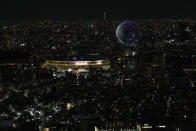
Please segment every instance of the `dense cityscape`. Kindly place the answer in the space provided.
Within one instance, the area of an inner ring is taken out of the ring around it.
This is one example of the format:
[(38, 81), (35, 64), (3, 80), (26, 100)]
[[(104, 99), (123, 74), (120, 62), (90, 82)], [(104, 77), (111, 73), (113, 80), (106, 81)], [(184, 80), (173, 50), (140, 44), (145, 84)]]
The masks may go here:
[(75, 21), (51, 20), (24, 20), (12, 22), (4, 21), (0, 21), (0, 126), (0, 130), (13, 131), (31, 130), (36, 131), (107, 131), (146, 131), (153, 130), (157, 131), (161, 130), (178, 131), (194, 131), (196, 128), (196, 66), (196, 21), (187, 19), (181, 20), (170, 19), (150, 20), (134, 20), (141, 29), (142, 35), (141, 40), (134, 46), (129, 46), (121, 44), (116, 37), (116, 29), (123, 20), (103, 20), (79, 20)]

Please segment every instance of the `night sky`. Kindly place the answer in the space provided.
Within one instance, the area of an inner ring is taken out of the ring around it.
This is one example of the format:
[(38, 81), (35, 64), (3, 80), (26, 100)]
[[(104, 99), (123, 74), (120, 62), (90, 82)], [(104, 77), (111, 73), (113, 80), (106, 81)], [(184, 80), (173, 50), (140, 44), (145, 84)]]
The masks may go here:
[(98, 19), (103, 16), (103, 12), (107, 13), (108, 18), (116, 19), (121, 18), (196, 18), (196, 2), (188, 0), (128, 0), (120, 0), (116, 1), (106, 0), (103, 1), (99, 0), (93, 0), (89, 1), (83, 0), (0, 0), (0, 19), (15, 19), (34, 18), (43, 19), (41, 18), (75, 19)]

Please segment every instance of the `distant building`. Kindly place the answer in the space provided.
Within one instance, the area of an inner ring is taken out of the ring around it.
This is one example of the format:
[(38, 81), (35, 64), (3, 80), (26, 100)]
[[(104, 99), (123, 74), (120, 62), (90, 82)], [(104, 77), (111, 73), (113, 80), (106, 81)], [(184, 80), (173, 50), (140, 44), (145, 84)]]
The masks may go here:
[(107, 70), (110, 68), (110, 60), (108, 58), (102, 57), (66, 57), (65, 59), (57, 60), (46, 60), (46, 62), (41, 66), (44, 68), (50, 69), (54, 69), (58, 71), (56, 72), (66, 72), (64, 71), (72, 72), (77, 74), (81, 73), (88, 72), (90, 68), (93, 68)]

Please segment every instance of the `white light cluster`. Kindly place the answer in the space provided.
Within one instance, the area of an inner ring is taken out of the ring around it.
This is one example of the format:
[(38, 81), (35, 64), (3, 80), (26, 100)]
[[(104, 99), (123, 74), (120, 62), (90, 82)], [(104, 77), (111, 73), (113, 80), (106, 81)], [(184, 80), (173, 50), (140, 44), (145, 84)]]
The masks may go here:
[(159, 126), (156, 127), (162, 128), (166, 128), (166, 125), (161, 125)]
[(70, 68), (69, 67), (68, 72), (74, 71)]
[(77, 61), (76, 60), (75, 65), (88, 65), (88, 62), (86, 61)]
[(67, 110), (69, 110), (74, 107), (74, 104), (72, 103), (67, 103)]
[(95, 63), (100, 65), (101, 63), (102, 65), (102, 61), (100, 60)]

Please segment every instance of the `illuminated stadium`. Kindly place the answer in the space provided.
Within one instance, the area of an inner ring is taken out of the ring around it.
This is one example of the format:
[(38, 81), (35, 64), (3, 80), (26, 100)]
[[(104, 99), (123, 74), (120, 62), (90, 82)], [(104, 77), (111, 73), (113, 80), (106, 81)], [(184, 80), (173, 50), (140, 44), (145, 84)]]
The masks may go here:
[(86, 72), (88, 72), (88, 69), (92, 67), (95, 68), (103, 69), (104, 70), (108, 70), (110, 67), (110, 62), (108, 58), (104, 57), (98, 57), (92, 56), (94, 57), (67, 57), (63, 59), (53, 60), (48, 60), (44, 63), (42, 67), (44, 68), (51, 69), (60, 69), (64, 71), (71, 71), (75, 73)]

